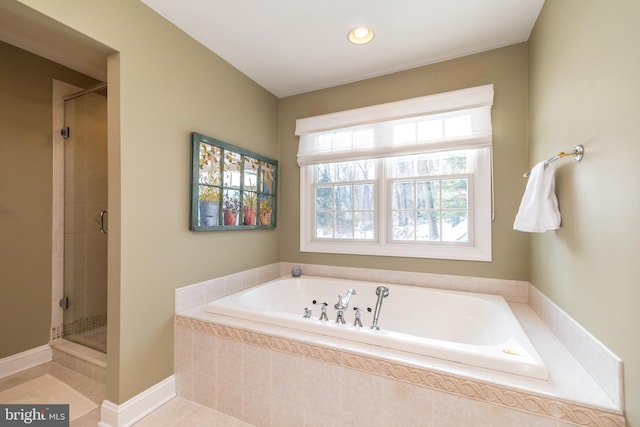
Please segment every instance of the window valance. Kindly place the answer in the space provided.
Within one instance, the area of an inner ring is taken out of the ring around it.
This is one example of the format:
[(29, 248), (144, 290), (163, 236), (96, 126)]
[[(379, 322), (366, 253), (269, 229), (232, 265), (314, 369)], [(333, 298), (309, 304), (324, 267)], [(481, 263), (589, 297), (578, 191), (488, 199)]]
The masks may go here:
[(493, 84), (481, 86), (350, 110), (306, 118), (297, 120), (295, 134), (300, 137), (298, 160), (300, 166), (325, 162), (353, 160), (411, 154), (428, 151), (437, 151), (487, 146), (492, 143), (491, 109), (493, 102)]

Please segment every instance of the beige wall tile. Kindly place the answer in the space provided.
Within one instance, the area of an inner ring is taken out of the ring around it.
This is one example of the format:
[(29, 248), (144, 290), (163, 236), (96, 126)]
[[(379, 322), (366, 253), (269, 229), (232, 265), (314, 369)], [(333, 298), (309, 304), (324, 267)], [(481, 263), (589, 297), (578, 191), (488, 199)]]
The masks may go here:
[[(292, 402), (288, 400), (284, 400), (274, 397), (271, 400), (271, 426), (305, 426), (305, 421), (304, 416), (305, 412), (304, 407), (300, 404)], [(285, 396), (288, 397), (292, 396)]]
[(193, 367), (194, 372), (215, 378), (217, 372), (216, 365), (217, 340), (214, 335), (201, 332), (194, 332), (192, 347)]
[(193, 386), (192, 384), (193, 395), (191, 400), (204, 406), (214, 409), (216, 408), (217, 386), (216, 378), (213, 376), (195, 371), (192, 376)]
[(385, 379), (383, 385), (384, 411), (384, 417), (385, 425), (392, 426), (410, 426), (431, 425), (433, 417), (433, 410), (432, 406), (433, 398), (433, 391), (429, 389), (387, 379)]
[(257, 427), (266, 427), (271, 426), (271, 398), (269, 395), (257, 392), (251, 390), (243, 389), (241, 401), (242, 409), (242, 414), (241, 419)]
[(271, 395), (272, 379), (272, 365), (271, 350), (249, 345), (243, 345), (242, 370), (242, 385), (243, 389)]
[(302, 357), (274, 351), (272, 355), (272, 388), (273, 396), (281, 399), (285, 399), (290, 402), (302, 405), (305, 402), (304, 395), (308, 380), (307, 373), (305, 368), (307, 365)]
[(243, 353), (243, 344), (235, 341), (218, 338), (217, 342), (216, 361), (216, 371), (220, 382), (237, 384), (240, 388), (242, 381)]
[(230, 383), (219, 381), (215, 390), (215, 395), (216, 409), (235, 418), (242, 419), (242, 396), (243, 392), (240, 386), (240, 381)]

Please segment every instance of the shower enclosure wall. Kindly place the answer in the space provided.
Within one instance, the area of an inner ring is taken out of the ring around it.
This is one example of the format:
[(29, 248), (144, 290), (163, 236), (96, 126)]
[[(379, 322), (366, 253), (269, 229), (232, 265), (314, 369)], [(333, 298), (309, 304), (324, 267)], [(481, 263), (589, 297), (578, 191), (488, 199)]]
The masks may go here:
[[(63, 196), (63, 234), (63, 249), (61, 278), (63, 283), (62, 290), (58, 294), (58, 311), (62, 310), (62, 325), (58, 325), (58, 332), (66, 339), (106, 353), (107, 303), (107, 244), (108, 222), (107, 197), (107, 104), (106, 89), (101, 86), (64, 97), (64, 126), (58, 130), (62, 137), (60, 150), (63, 164), (63, 195), (53, 195), (59, 204)], [(56, 298), (54, 283), (54, 305)]]

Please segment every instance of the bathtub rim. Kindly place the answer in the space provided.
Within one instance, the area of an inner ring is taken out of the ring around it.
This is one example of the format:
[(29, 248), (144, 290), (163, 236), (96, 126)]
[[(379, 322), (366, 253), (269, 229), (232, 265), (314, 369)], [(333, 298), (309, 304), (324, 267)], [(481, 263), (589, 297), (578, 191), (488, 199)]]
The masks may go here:
[[(282, 315), (277, 312), (246, 309), (235, 309), (227, 305), (219, 306), (217, 312), (209, 312), (210, 305), (219, 304), (220, 300), (237, 298), (241, 294), (264, 287), (275, 282), (300, 278), (288, 276), (281, 276), (213, 300), (204, 304), (207, 313), (238, 319), (254, 321), (262, 324), (321, 336), (327, 339), (337, 338), (350, 343), (350, 337), (357, 337), (354, 342), (368, 345), (370, 349), (387, 349), (420, 357), (434, 358), (450, 362), (547, 381), (549, 376), (546, 364), (529, 338), (505, 298), (501, 295), (433, 288), (393, 283), (385, 283), (386, 286), (422, 290), (439, 294), (450, 294), (502, 304), (500, 308), (508, 311), (512, 322), (509, 326), (512, 332), (512, 340), (508, 343), (485, 345), (462, 344), (438, 339), (420, 338), (419, 343), (411, 342), (403, 336), (402, 342), (406, 349), (392, 348), (385, 344), (384, 337), (369, 334), (369, 331), (355, 331), (350, 328), (332, 325), (331, 321), (321, 325), (314, 319), (308, 323), (289, 313)], [(305, 275), (313, 281), (332, 280), (350, 283), (354, 286), (361, 284), (374, 287), (376, 283), (372, 281)], [(507, 351), (515, 348), (526, 352), (525, 359), (509, 355)], [(243, 317), (243, 313), (250, 313), (252, 318)]]

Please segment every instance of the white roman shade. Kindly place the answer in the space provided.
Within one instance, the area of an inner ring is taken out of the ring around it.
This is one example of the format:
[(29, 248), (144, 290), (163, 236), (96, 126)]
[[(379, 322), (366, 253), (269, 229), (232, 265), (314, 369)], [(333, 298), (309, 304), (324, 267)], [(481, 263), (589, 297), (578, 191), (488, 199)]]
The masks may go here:
[(493, 102), (493, 84), (481, 86), (334, 113), (311, 117), (297, 120), (295, 133), (300, 139), (297, 157), (299, 166), (330, 162), (386, 157), (400, 155), (488, 146), (492, 143), (491, 109)]

